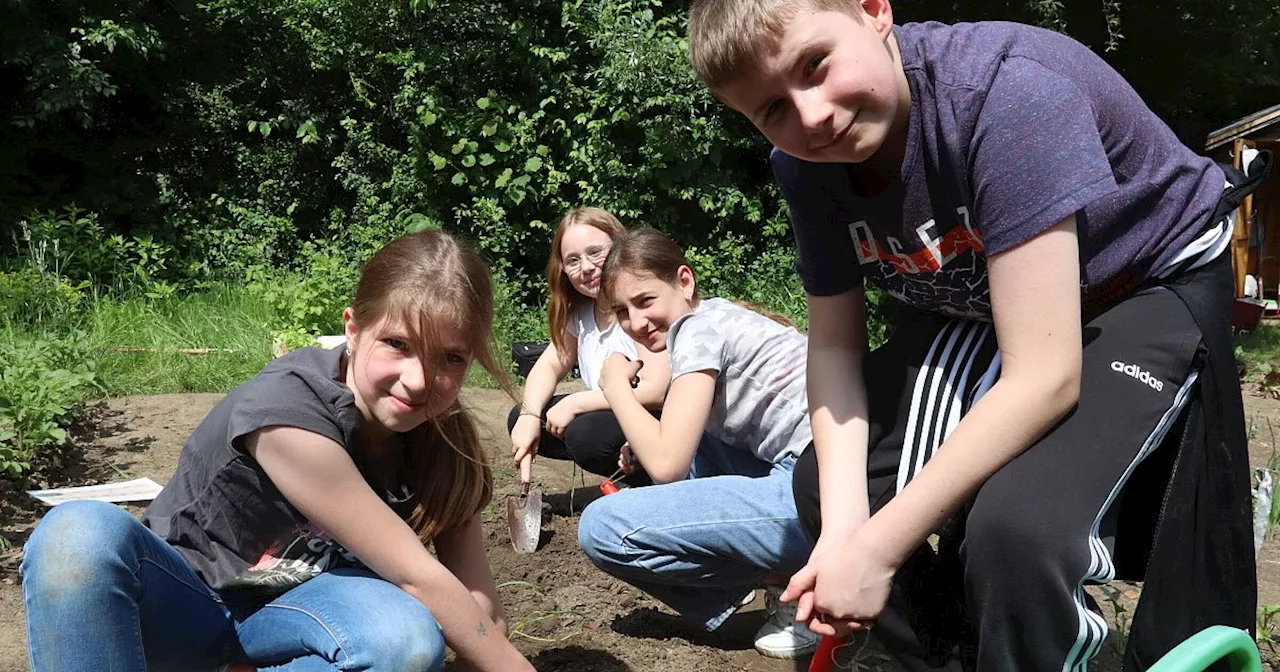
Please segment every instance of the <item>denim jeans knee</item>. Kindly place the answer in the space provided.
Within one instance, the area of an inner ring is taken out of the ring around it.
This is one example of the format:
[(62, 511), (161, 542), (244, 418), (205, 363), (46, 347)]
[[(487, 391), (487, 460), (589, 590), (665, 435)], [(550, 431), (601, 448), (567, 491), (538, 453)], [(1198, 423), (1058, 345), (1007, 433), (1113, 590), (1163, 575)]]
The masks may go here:
[(229, 610), (174, 548), (119, 507), (109, 503), (86, 501), (61, 504), (49, 511), (27, 543), (22, 569), (30, 659), (32, 671), (103, 669), (105, 660), (118, 670), (211, 668), (227, 660), (234, 635)]
[(53, 507), (44, 517), (25, 545), (23, 558), (20, 568), (24, 586), (56, 591), (60, 593), (74, 592), (99, 574), (101, 564), (115, 561), (129, 544), (129, 527), (137, 524), (130, 514), (114, 504), (96, 501), (73, 501)]
[(714, 475), (645, 488), (629, 489), (594, 501), (584, 511), (579, 521), (578, 541), (585, 554), (598, 568), (635, 586), (707, 628), (714, 629), (731, 613), (747, 590), (757, 587), (767, 573), (791, 573), (803, 566), (811, 547), (800, 526), (791, 491), (791, 457), (775, 465), (762, 464), (757, 477), (730, 474)]
[(266, 663), (287, 660), (320, 659), (342, 669), (396, 672), (437, 672), (443, 668), (445, 653), (444, 633), (428, 609), (409, 594), (367, 570), (340, 569), (323, 573), (292, 589), (241, 620), (238, 630), (241, 645), (250, 662)]

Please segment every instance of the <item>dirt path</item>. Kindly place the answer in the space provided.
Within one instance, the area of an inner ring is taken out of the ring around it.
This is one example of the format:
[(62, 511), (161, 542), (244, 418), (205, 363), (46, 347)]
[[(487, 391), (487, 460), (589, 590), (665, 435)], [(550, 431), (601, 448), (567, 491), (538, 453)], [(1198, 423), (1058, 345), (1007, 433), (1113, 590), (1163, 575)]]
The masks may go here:
[[(711, 635), (683, 623), (668, 609), (638, 591), (597, 571), (576, 548), (576, 513), (599, 494), (597, 477), (587, 475), (572, 483), (569, 465), (548, 459), (535, 462), (535, 476), (547, 494), (549, 515), (544, 524), (544, 544), (534, 556), (518, 556), (509, 546), (502, 503), (519, 485), (506, 457), (505, 416), (511, 402), (498, 390), (468, 390), (463, 397), (478, 417), (494, 463), (497, 497), (484, 515), (491, 560), (514, 632), (513, 639), (541, 671), (716, 671), (787, 672), (807, 669), (807, 663), (766, 660), (752, 650), (751, 637), (761, 621), (761, 598), (731, 618), (722, 629)], [(62, 465), (38, 486), (76, 485), (146, 476), (164, 484), (173, 472), (184, 439), (221, 396), (194, 394), (120, 398), (94, 405), (78, 433), (76, 443), (52, 459)], [(0, 553), (0, 670), (26, 670), (25, 625), (17, 568), (21, 547), (44, 508), (0, 481), (0, 531), (13, 547)], [(1280, 433), (1280, 401), (1245, 394), (1251, 427), (1251, 456), (1254, 464), (1267, 465)], [(1259, 560), (1260, 604), (1280, 604), (1280, 541), (1266, 545)], [(860, 653), (860, 670), (898, 670), (873, 642)], [(1119, 642), (1114, 633), (1094, 669), (1117, 670)], [(1131, 610), (1139, 587), (1120, 584), (1114, 592), (1123, 608)], [(1104, 606), (1110, 603), (1094, 592)]]

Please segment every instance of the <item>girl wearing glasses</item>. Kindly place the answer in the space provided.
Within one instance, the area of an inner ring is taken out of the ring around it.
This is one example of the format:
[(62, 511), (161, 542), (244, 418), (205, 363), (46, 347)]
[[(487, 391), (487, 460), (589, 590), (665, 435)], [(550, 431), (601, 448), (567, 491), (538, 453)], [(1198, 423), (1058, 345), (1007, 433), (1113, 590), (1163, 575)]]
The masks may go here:
[[(634, 394), (646, 408), (660, 409), (670, 373), (665, 353), (650, 353), (619, 328), (610, 305), (597, 303), (604, 263), (614, 240), (626, 231), (616, 217), (601, 208), (579, 208), (568, 213), (561, 221), (554, 239), (547, 268), (550, 297), (548, 316), (551, 344), (539, 358), (527, 378), (521, 403), (510, 411), (508, 422), (515, 462), (528, 477), (523, 463), (536, 455), (574, 461), (585, 470), (607, 477), (618, 469), (620, 453), (626, 439), (598, 384), (603, 361), (615, 351), (641, 363), (642, 369)], [(566, 395), (554, 395), (555, 387), (577, 364), (586, 390)], [(631, 485), (649, 484), (648, 476), (638, 470), (624, 478)]]

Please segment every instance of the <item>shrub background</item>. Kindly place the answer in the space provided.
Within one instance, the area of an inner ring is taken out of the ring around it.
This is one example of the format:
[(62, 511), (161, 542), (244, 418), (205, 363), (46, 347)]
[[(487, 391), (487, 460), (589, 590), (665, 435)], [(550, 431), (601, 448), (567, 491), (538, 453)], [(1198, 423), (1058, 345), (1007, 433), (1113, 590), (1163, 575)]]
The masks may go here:
[[(630, 225), (648, 224), (671, 233), (686, 248), (706, 292), (765, 304), (806, 325), (802, 289), (795, 277), (785, 207), (772, 183), (764, 139), (704, 90), (686, 63), (685, 3), (646, 0), (119, 0), (0, 1), (0, 324), (10, 335), (0, 361), (0, 388), (0, 469), (23, 470), (36, 446), (62, 441), (62, 433), (21, 427), (65, 427), (86, 395), (228, 389), (258, 370), (275, 344), (298, 345), (317, 333), (336, 333), (361, 262), (382, 243), (405, 231), (438, 226), (461, 234), (491, 259), (499, 294), (499, 351), (512, 340), (545, 338), (543, 269), (554, 227), (566, 210), (583, 204), (609, 208)], [(1015, 19), (1070, 33), (1113, 63), (1188, 144), (1199, 148), (1208, 130), (1280, 99), (1280, 0), (1242, 0), (1223, 10), (1187, 0), (901, 1), (895, 5), (897, 20)], [(888, 302), (875, 295), (872, 340), (882, 338)], [(200, 358), (175, 352), (183, 347), (208, 349)], [(59, 391), (43, 399), (30, 390), (42, 386)]]

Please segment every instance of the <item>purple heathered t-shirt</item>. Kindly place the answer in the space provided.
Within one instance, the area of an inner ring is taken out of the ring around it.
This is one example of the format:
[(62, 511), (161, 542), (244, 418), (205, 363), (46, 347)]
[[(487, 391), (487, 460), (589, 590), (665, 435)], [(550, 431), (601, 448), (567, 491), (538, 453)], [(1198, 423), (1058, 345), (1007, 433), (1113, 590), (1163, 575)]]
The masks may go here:
[(866, 279), (910, 305), (950, 315), (988, 320), (991, 316), (986, 258), (1017, 246), (1075, 212), (1081, 253), (1082, 297), (1087, 308), (1115, 300), (1172, 263), (1203, 232), (1225, 185), (1224, 173), (1210, 160), (1193, 153), (1151, 112), (1125, 80), (1087, 47), (1058, 33), (1019, 24), (990, 22), (967, 24), (907, 24), (895, 28), (912, 97), (907, 147), (900, 178), (876, 195), (861, 197), (848, 164), (805, 162), (775, 149), (771, 156), (776, 176), (789, 206), (798, 249), (797, 269), (810, 295), (842, 294)]

